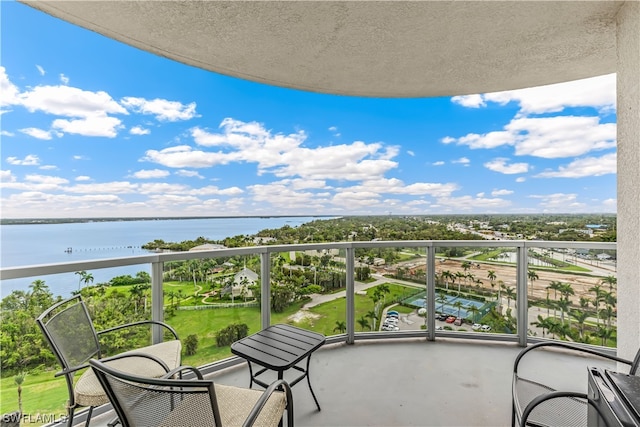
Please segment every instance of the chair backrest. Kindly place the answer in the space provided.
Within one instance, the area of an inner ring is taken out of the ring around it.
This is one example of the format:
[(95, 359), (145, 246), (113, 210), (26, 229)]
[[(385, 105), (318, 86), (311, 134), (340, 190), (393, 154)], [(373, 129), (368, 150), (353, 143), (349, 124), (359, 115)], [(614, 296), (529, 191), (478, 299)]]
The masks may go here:
[(100, 348), (97, 334), (86, 306), (79, 295), (56, 304), (48, 309), (35, 320), (44, 334), (59, 362), (64, 370), (71, 369), (87, 364), (90, 358), (100, 355)]
[(637, 352), (630, 368), (630, 372), (628, 372), (632, 375), (640, 376), (640, 371), (639, 367), (640, 363), (640, 348)]
[(121, 422), (123, 427), (152, 426), (165, 426), (170, 427), (179, 425), (190, 426), (221, 426), (213, 381), (207, 380), (189, 380), (142, 377), (126, 373), (115, 369), (95, 359), (90, 359), (90, 364), (111, 402)]

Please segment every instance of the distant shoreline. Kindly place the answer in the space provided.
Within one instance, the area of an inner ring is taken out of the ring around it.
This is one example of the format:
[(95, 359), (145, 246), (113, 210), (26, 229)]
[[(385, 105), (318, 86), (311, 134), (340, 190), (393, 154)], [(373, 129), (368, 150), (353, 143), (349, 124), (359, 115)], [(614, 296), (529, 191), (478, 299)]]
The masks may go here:
[(31, 218), (9, 219), (0, 219), (0, 225), (25, 225), (48, 224), (79, 223), (106, 222), (135, 221), (152, 221), (175, 220), (191, 220), (214, 219), (243, 218), (285, 218), (289, 217), (294, 218), (306, 217), (319, 218), (333, 218), (337, 215), (246, 215), (242, 216), (198, 216), (176, 217), (101, 217), (79, 218)]

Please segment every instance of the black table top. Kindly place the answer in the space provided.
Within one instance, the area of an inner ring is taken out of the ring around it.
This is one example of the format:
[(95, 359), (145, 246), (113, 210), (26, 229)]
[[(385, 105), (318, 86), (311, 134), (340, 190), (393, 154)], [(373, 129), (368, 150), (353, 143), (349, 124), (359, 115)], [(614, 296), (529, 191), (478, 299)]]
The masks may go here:
[(290, 368), (324, 344), (326, 339), (324, 335), (289, 325), (281, 324), (276, 324), (237, 341), (231, 345), (231, 353), (272, 370), (283, 371)]

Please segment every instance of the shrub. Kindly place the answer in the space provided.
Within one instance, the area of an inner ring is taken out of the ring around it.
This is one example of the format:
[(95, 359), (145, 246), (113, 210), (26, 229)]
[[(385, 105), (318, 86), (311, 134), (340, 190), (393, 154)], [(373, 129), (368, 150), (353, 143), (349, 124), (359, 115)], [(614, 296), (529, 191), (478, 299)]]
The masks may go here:
[(216, 337), (216, 345), (219, 347), (229, 346), (234, 342), (247, 336), (249, 328), (247, 324), (231, 324), (217, 332)]
[(185, 344), (185, 352), (187, 356), (190, 356), (195, 354), (197, 350), (198, 344), (198, 339), (197, 335), (193, 334), (190, 335), (186, 337), (184, 344)]

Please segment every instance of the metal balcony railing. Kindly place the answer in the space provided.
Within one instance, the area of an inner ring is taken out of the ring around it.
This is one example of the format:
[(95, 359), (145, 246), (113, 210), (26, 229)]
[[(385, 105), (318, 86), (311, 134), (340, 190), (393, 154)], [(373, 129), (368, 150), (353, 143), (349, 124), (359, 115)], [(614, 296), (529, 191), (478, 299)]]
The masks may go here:
[[(136, 265), (151, 265), (151, 320), (163, 321), (163, 264), (173, 261), (224, 258), (247, 255), (260, 257), (260, 278), (271, 277), (271, 255), (283, 252), (338, 249), (344, 252), (346, 269), (346, 333), (332, 337), (328, 342), (345, 341), (352, 344), (356, 339), (420, 336), (434, 341), (436, 336), (435, 318), (432, 314), (427, 317), (425, 330), (407, 331), (391, 334), (378, 332), (356, 333), (355, 304), (355, 282), (356, 250), (362, 248), (415, 248), (424, 249), (424, 258), (419, 259), (426, 265), (426, 280), (425, 287), (428, 313), (436, 313), (436, 249), (461, 247), (468, 248), (508, 248), (515, 251), (515, 272), (517, 334), (479, 334), (439, 331), (438, 335), (490, 340), (515, 341), (521, 346), (526, 346), (528, 341), (539, 340), (528, 335), (528, 295), (527, 288), (529, 260), (529, 250), (545, 250), (584, 249), (594, 251), (616, 250), (616, 243), (567, 242), (563, 241), (467, 240), (423, 240), (417, 241), (362, 241), (263, 246), (205, 251), (156, 253), (148, 255), (55, 264), (0, 268), (0, 280), (23, 278), (36, 278), (46, 275)], [(264, 329), (271, 323), (270, 297), (271, 293), (271, 280), (261, 280), (261, 324)], [(153, 342), (158, 342), (162, 339), (160, 330), (153, 330)]]

